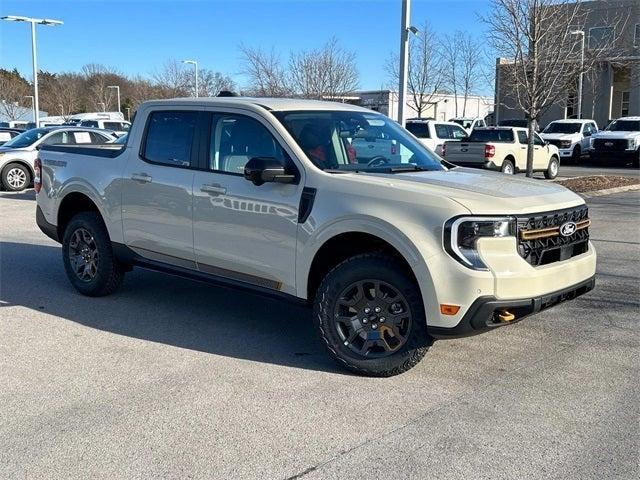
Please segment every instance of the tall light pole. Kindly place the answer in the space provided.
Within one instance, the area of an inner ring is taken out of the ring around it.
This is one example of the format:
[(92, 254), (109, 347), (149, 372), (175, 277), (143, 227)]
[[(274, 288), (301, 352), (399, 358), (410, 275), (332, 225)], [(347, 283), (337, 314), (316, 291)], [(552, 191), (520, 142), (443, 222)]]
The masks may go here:
[(117, 93), (117, 100), (118, 112), (121, 112), (120, 90), (120, 87), (118, 86), (109, 86), (106, 88), (112, 89), (116, 89)]
[(583, 86), (584, 65), (585, 49), (585, 32), (582, 30), (575, 30), (570, 32), (571, 35), (581, 35), (581, 52), (580, 69), (578, 91), (578, 97), (577, 118), (580, 119), (582, 118), (582, 108)]
[(402, 0), (401, 36), (400, 39), (400, 57), (399, 80), (398, 118), (398, 123), (404, 127), (406, 118), (407, 82), (409, 63), (409, 38), (410, 32), (417, 36), (418, 28), (409, 25), (410, 21), (410, 0)]
[[(31, 103), (32, 111), (35, 112), (34, 107), (34, 96), (30, 95), (23, 97), (31, 99)], [(34, 117), (34, 123), (35, 121), (35, 115)]]
[(193, 60), (183, 60), (184, 65), (185, 64), (190, 64), (194, 65), (195, 71), (195, 95), (196, 99), (199, 95), (198, 84), (198, 65), (197, 61)]
[(54, 26), (63, 24), (63, 22), (59, 20), (34, 18), (21, 16), (3, 16), (5, 17), (0, 17), (0, 19), (9, 21), (26, 22), (31, 23), (32, 49), (32, 53), (34, 93), (33, 97), (34, 97), (33, 105), (34, 111), (34, 121), (37, 129), (39, 126), (39, 107), (38, 84), (37, 56), (36, 47), (36, 25), (47, 25)]

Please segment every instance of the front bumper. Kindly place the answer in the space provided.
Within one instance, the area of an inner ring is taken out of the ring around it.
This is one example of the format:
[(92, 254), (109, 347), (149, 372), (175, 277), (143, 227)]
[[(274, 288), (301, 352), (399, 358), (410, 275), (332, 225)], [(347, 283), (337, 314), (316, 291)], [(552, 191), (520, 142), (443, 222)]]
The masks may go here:
[[(429, 333), (436, 338), (451, 338), (468, 336), (478, 334), (502, 326), (516, 323), (528, 316), (534, 314), (568, 300), (576, 298), (592, 290), (595, 286), (595, 276), (572, 286), (547, 294), (531, 298), (500, 300), (493, 296), (487, 296), (479, 297), (469, 308), (462, 319), (456, 326), (450, 328), (428, 326)], [(497, 313), (506, 310), (514, 314), (515, 319), (507, 322), (498, 320)]]
[(569, 157), (573, 156), (573, 147), (569, 147), (571, 148), (559, 148), (559, 153), (561, 157)]
[(591, 159), (596, 160), (618, 162), (627, 162), (639, 159), (640, 151), (638, 150), (610, 151), (599, 150), (598, 151), (591, 149), (590, 154)]

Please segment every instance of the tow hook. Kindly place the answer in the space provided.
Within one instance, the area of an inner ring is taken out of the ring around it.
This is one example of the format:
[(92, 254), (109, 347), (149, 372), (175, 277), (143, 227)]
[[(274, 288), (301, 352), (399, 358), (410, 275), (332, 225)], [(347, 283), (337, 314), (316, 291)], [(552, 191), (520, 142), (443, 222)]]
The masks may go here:
[(497, 315), (498, 318), (500, 322), (510, 322), (514, 320), (515, 319), (515, 315), (510, 312), (506, 310), (501, 310)]

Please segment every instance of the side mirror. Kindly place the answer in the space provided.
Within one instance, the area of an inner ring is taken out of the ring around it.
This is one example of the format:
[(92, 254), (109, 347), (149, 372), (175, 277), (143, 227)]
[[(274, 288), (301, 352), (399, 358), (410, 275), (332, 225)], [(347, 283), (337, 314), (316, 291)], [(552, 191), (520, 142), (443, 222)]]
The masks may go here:
[(254, 157), (248, 161), (244, 168), (244, 178), (249, 181), (258, 186), (268, 182), (283, 183), (294, 183), (296, 179), (295, 175), (288, 174), (284, 166), (280, 161), (272, 157)]

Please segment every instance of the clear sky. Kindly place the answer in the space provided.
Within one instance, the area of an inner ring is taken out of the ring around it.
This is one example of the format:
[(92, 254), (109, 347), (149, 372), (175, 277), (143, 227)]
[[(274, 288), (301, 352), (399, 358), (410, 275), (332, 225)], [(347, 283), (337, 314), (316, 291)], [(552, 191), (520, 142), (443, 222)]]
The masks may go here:
[[(356, 51), (362, 89), (376, 89), (389, 82), (384, 65), (390, 54), (398, 49), (401, 0), (0, 0), (0, 15), (18, 15), (62, 19), (65, 25), (58, 27), (38, 26), (38, 52), (40, 68), (52, 72), (77, 71), (86, 63), (97, 63), (116, 68), (124, 74), (149, 76), (168, 59), (197, 59), (201, 67), (228, 73), (241, 85), (245, 82), (240, 73), (242, 60), (237, 46), (242, 42), (249, 46), (273, 47), (286, 58), (290, 50), (314, 48), (321, 45), (332, 36), (336, 36), (344, 48)], [(413, 0), (411, 20), (417, 27), (427, 18), (438, 32), (452, 33), (461, 29), (481, 37), (483, 28), (477, 17), (487, 9), (487, 0)], [(28, 24), (2, 21), (0, 25), (0, 68), (15, 69), (31, 79), (30, 33)]]

